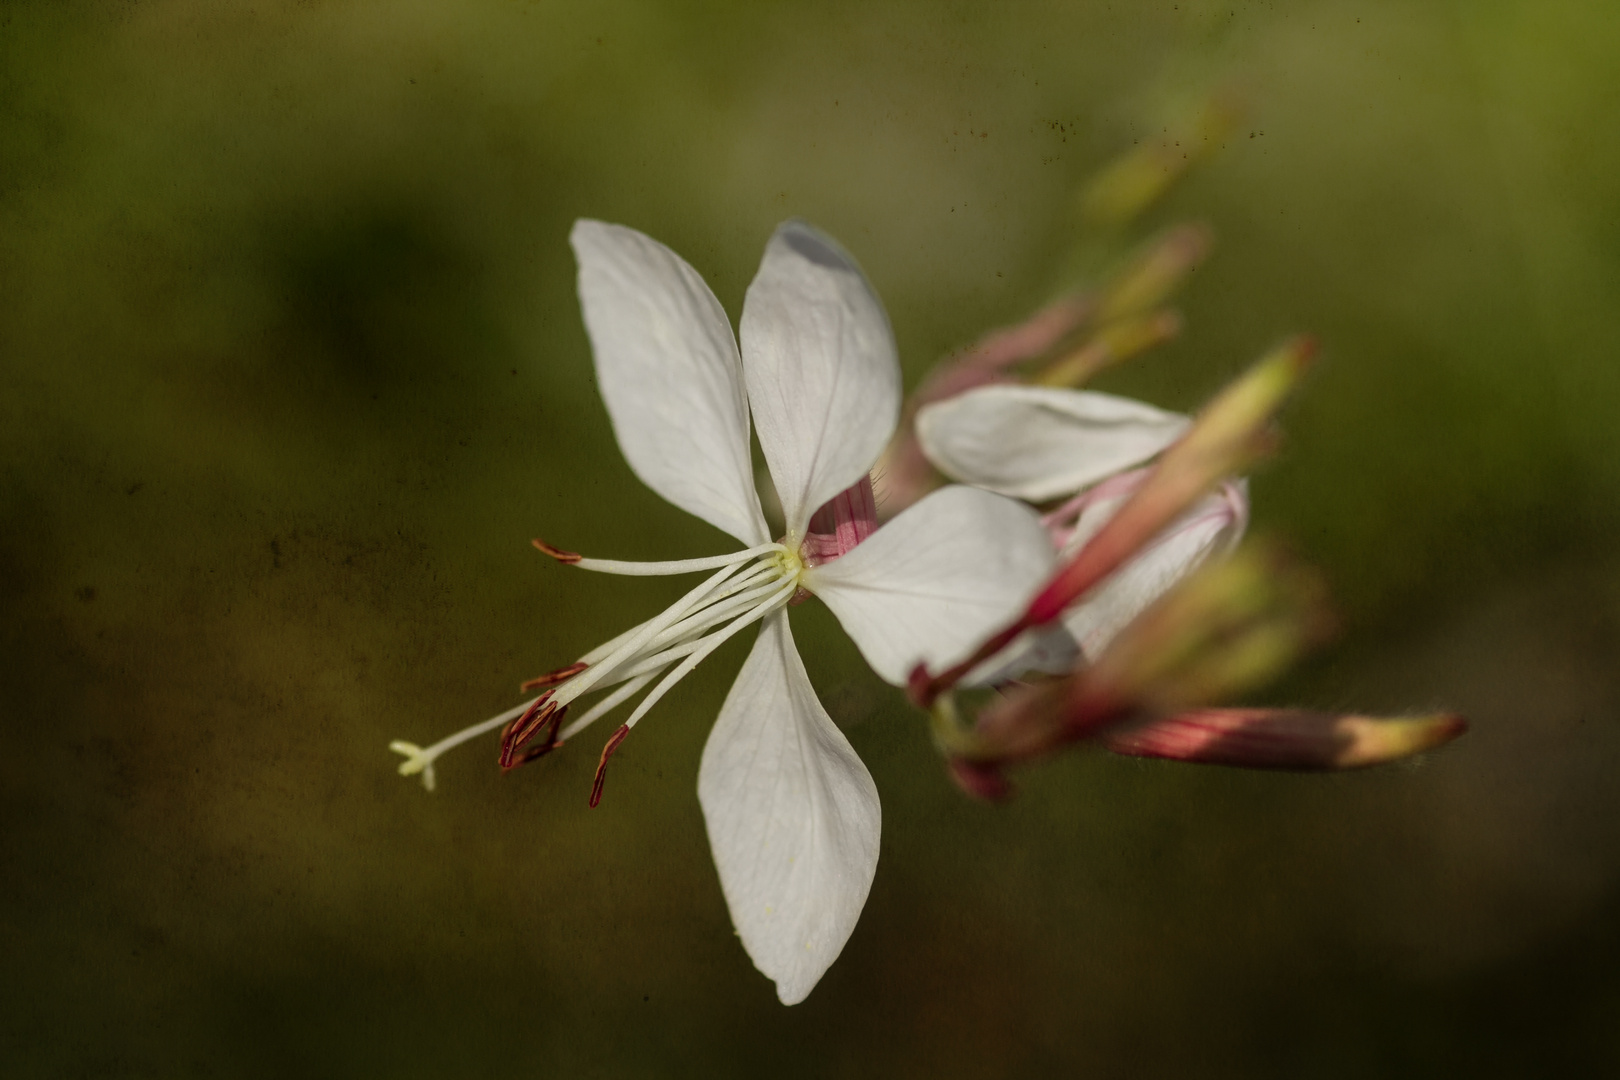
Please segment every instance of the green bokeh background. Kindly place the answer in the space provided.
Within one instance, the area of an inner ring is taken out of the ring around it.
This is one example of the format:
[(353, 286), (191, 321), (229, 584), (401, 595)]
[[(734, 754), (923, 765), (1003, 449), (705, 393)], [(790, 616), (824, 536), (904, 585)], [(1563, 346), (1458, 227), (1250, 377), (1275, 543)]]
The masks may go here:
[[(1610, 539), (1620, 518), (1620, 138), (1620, 6), (1597, 2), (962, 3), (44, 2), (0, 6), (0, 857), (0, 1052), (12, 1076), (1149, 1076), (1588, 1075), (1620, 1067), (1620, 556)], [(855, 252), (887, 304), (911, 383), (939, 356), (1046, 300), (1065, 256), (1075, 186), (1109, 157), (1184, 120), (1215, 90), (1249, 103), (1240, 130), (1144, 224), (1207, 219), (1220, 244), (1186, 290), (1184, 340), (1102, 380), (1106, 388), (1189, 409), (1284, 333), (1314, 331), (1324, 359), (1287, 421), (1289, 448), (1253, 485), (1257, 522), (1324, 568), (1344, 634), (1271, 697), (1334, 709), (1458, 708), (1475, 722), (1465, 740), (1416, 764), (1330, 777), (1253, 774), (1076, 754), (1023, 774), (1020, 799), (998, 809), (967, 802), (945, 779), (919, 716), (874, 677), (817, 604), (793, 616), (813, 682), (873, 773), (885, 805), (882, 856), (870, 902), (844, 954), (806, 1004), (783, 1009), (732, 936), (693, 791), (702, 739), (747, 644), (732, 643), (656, 710), (618, 756), (602, 807), (586, 810), (595, 740), (503, 778), (488, 746), (445, 758), (436, 795), (395, 776), (390, 738), (427, 740), (513, 704), (517, 685), (651, 614), (681, 585), (572, 575), (529, 549), (530, 536), (624, 559), (710, 554), (724, 538), (642, 488), (619, 456), (594, 386), (565, 234), (578, 215), (628, 223), (670, 244), (702, 272), (733, 316), (774, 223), (805, 216)]]

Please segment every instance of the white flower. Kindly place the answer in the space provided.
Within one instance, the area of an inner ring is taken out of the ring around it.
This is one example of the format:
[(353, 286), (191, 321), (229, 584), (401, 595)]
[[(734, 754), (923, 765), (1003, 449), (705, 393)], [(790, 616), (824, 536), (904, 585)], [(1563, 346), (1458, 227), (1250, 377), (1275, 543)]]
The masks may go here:
[[(1035, 503), (1081, 492), (1043, 517), (1062, 560), (1067, 561), (1114, 515), (1145, 478), (1146, 470), (1127, 471), (1154, 457), (1187, 432), (1189, 418), (1115, 395), (1050, 387), (1004, 384), (979, 388), (920, 409), (915, 424), (920, 445), (931, 462), (949, 478)], [(1230, 549), (1241, 536), (1249, 516), (1246, 481), (1230, 481), (1198, 503), (1065, 613), (1062, 624), (1087, 658), (1095, 658), (1122, 627), (1212, 554)]]
[[(1052, 570), (1056, 555), (1036, 514), (1014, 500), (960, 485), (939, 490), (858, 543), (838, 543), (829, 562), (826, 543), (809, 543), (816, 510), (870, 506), (869, 498), (836, 498), (863, 483), (899, 416), (900, 380), (892, 334), (880, 303), (852, 259), (831, 240), (802, 223), (786, 222), (773, 236), (745, 300), (738, 348), (725, 313), (698, 273), (666, 247), (627, 227), (580, 220), (570, 237), (580, 263), (579, 290), (601, 390), (620, 446), (635, 474), (660, 495), (735, 537), (745, 550), (713, 558), (665, 563), (619, 563), (547, 550), (583, 569), (630, 574), (668, 574), (707, 570), (713, 573), (668, 610), (559, 670), (541, 698), (426, 749), (399, 742), (403, 773), (420, 772), (431, 787), (431, 761), (450, 746), (511, 721), (502, 763), (512, 764), (518, 744), (549, 725), (548, 751), (661, 676), (609, 743), (601, 762), (658, 698), (731, 635), (755, 621), (763, 624), (702, 752), (698, 791), (716, 864), (735, 926), (751, 958), (789, 1004), (805, 999), (851, 934), (876, 872), (880, 806), (872, 778), (817, 699), (793, 642), (785, 607), (801, 590), (822, 598), (881, 677), (900, 685), (919, 661), (937, 666), (959, 660), (1018, 611)], [(750, 414), (783, 508), (787, 534), (771, 541), (754, 487), (750, 455)], [(557, 735), (562, 712), (585, 692), (615, 688)]]

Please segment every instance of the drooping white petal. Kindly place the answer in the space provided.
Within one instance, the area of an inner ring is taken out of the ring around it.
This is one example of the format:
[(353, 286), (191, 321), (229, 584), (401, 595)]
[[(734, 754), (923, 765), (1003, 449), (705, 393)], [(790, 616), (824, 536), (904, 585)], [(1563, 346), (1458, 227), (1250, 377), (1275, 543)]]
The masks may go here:
[(839, 953), (853, 930), (872, 883), (878, 857), (881, 814), (877, 793), (868, 771), (817, 700), (793, 642), (785, 611), (767, 615), (753, 648), (727, 698), (702, 754), (698, 789), (713, 854), (734, 925), (755, 966), (774, 981), (783, 1004), (802, 1002)]
[[(1205, 498), (1164, 531), (1152, 544), (1096, 587), (1063, 616), (1063, 625), (1080, 645), (1085, 656), (1094, 660), (1123, 627), (1210, 556), (1230, 549), (1240, 537), (1247, 520), (1246, 481), (1240, 480)], [(1079, 550), (1126, 502), (1126, 494), (1117, 498), (1099, 501), (1081, 515), (1073, 535), (1066, 542), (1063, 555), (1066, 559)]]
[(1071, 493), (1157, 455), (1186, 430), (1188, 419), (1130, 399), (1094, 392), (1021, 385), (997, 385), (976, 389), (920, 409), (916, 423), (919, 442), (928, 459), (947, 476), (967, 484), (1036, 502)]
[(890, 683), (903, 684), (918, 661), (936, 670), (965, 658), (984, 639), (1013, 620), (1053, 570), (1056, 557), (1047, 534), (1030, 507), (983, 490), (953, 485), (929, 494), (841, 558), (806, 571), (803, 583), (832, 610), (875, 671)]
[(800, 221), (781, 224), (769, 243), (759, 270), (747, 293), (740, 328), (745, 377), (759, 439), (783, 506), (789, 536), (803, 537), (810, 515), (868, 471), (894, 431), (901, 398), (900, 375), (893, 336), (881, 303), (851, 257), (829, 238)]
[(736, 343), (724, 311), (698, 273), (671, 250), (634, 229), (582, 219), (575, 223), (570, 238), (579, 263), (578, 287), (587, 331), (593, 347), (598, 383), (621, 449), (636, 476), (664, 498), (752, 546), (769, 541), (753, 483), (747, 402)]

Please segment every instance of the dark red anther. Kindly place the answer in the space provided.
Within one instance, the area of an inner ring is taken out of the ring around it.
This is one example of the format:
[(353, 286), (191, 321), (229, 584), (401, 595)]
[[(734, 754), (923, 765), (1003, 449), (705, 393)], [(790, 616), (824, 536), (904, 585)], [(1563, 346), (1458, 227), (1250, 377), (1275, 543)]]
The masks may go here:
[(605, 777), (605, 773), (609, 760), (617, 748), (628, 735), (631, 729), (628, 725), (622, 725), (605, 745), (595, 774), (589, 805), (593, 809), (600, 803)]
[(556, 725), (566, 714), (568, 706), (564, 706), (555, 713), (551, 737), (546, 742), (526, 749), (521, 757), (516, 760), (512, 768), (521, 767), (565, 745), (563, 741), (555, 737)]
[(548, 687), (554, 686), (585, 670), (588, 666), (585, 662), (579, 661), (522, 683), (520, 688), (522, 692), (527, 692)]
[(583, 558), (580, 554), (555, 547), (536, 537), (531, 542), (535, 548), (560, 562), (568, 564), (577, 563)]
[[(550, 699), (551, 695), (549, 691), (536, 699), (525, 712), (510, 723), (503, 732), (499, 763), (503, 771), (508, 771), (548, 752), (558, 746), (557, 735), (559, 726), (568, 706), (559, 706)], [(547, 729), (545, 742), (518, 757), (518, 752), (543, 728)]]

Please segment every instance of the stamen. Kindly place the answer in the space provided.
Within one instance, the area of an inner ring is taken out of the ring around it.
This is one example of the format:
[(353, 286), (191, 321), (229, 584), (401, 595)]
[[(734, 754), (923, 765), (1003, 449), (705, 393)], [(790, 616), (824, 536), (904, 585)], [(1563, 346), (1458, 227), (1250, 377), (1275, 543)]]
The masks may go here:
[[(563, 742), (558, 736), (558, 726), (568, 711), (568, 705), (557, 708), (547, 707), (546, 713), (550, 718), (546, 725), (548, 729), (547, 737), (541, 744), (524, 750), (522, 756), (501, 765), (504, 772), (525, 765), (541, 757), (562, 746)], [(514, 749), (522, 746), (526, 739), (517, 741), (514, 745)]]
[[(557, 728), (567, 709), (566, 705), (559, 706), (548, 692), (536, 700), (527, 711), (509, 725), (503, 735), (499, 763), (504, 772), (552, 750), (557, 740)], [(545, 744), (516, 761), (515, 754), (543, 727), (549, 729)]]
[[(737, 599), (746, 603), (733, 606), (718, 616), (707, 620), (698, 629), (696, 636), (649, 656), (620, 673), (621, 678), (629, 678), (648, 673), (656, 674), (659, 670), (697, 650), (707, 638), (701, 632), (724, 621), (736, 608), (766, 595), (778, 586), (773, 582), (769, 587), (759, 589)], [(705, 616), (711, 615), (709, 611), (704, 611)]]
[(580, 554), (555, 547), (536, 537), (531, 542), (533, 546), (545, 554), (565, 564), (572, 564), (580, 562), (582, 558)]
[(704, 637), (698, 637), (654, 654), (622, 671), (622, 678), (627, 680), (645, 675), (655, 675), (674, 662), (687, 656), (700, 647)]
[(586, 669), (589, 665), (583, 661), (578, 661), (574, 663), (522, 683), (520, 689), (525, 692), (553, 686), (566, 680)]
[[(434, 788), (433, 762), (439, 754), (465, 741), (504, 725), (498, 760), (503, 770), (513, 769), (552, 751), (604, 714), (622, 704), (679, 661), (637, 708), (624, 728), (627, 732), (667, 691), (738, 630), (784, 604), (797, 587), (799, 558), (781, 543), (765, 544), (724, 556), (664, 563), (634, 563), (587, 559), (535, 539), (534, 546), (554, 558), (587, 569), (635, 575), (669, 574), (711, 569), (716, 571), (659, 615), (625, 631), (572, 663), (525, 682), (523, 688), (543, 692), (531, 701), (425, 748), (398, 740), (390, 748), (407, 758), (399, 767), (402, 775), (422, 774), (425, 787)], [(585, 694), (620, 684), (565, 729), (560, 729), (571, 703)], [(544, 732), (539, 744), (528, 745)]]
[[(720, 620), (705, 618), (723, 601), (745, 591), (755, 596), (761, 592), (758, 582), (780, 571), (771, 561), (762, 561), (744, 569), (737, 563), (728, 569), (732, 572), (742, 569), (741, 573), (725, 582), (728, 573), (721, 573), (679, 601), (687, 613), (702, 604), (710, 604), (697, 615), (688, 615), (657, 633), (634, 650), (642, 653), (657, 649), (692, 632), (694, 626), (702, 628)], [(621, 668), (626, 660), (622, 653), (626, 644), (656, 621), (663, 621), (670, 611), (633, 627), (587, 653), (571, 667), (577, 667), (568, 678), (590, 666), (605, 667), (604, 660), (614, 658), (613, 666)], [(609, 678), (598, 672), (590, 682), (591, 686), (609, 685), (650, 669), (643, 660), (632, 671), (615, 670)], [(559, 669), (559, 676), (569, 669)], [(569, 700), (579, 695), (571, 692)]]
[(749, 605), (753, 601), (774, 592), (779, 586), (778, 580), (772, 580), (711, 604), (688, 616), (654, 637), (646, 646), (648, 650), (661, 648), (671, 642), (700, 635), (710, 627), (725, 621), (734, 612)]
[(608, 641), (586, 653), (580, 658), (580, 662), (590, 665), (597, 664), (604, 658), (610, 655), (644, 628), (652, 620), (647, 620), (624, 631)]
[(642, 562), (596, 559), (576, 556), (568, 561), (585, 570), (631, 576), (662, 576), (675, 575), (733, 565), (772, 551), (786, 551), (785, 546), (774, 542), (726, 555), (695, 559), (658, 562)]
[(624, 726), (629, 728), (639, 721), (656, 702), (726, 640), (744, 627), (760, 619), (786, 602), (798, 588), (797, 580), (790, 580), (763, 603), (734, 620), (721, 630), (703, 639), (698, 647), (660, 682), (637, 706)]
[(548, 692), (536, 697), (524, 711), (507, 725), (502, 734), (503, 758), (507, 752), (506, 747), (517, 733), (524, 730), (531, 732), (535, 729), (537, 715), (548, 705), (552, 705), (551, 699), (552, 695)]
[(627, 724), (620, 727), (605, 745), (595, 775), (589, 805), (593, 810), (600, 803), (605, 778), (605, 771), (609, 760), (616, 749), (630, 733), (630, 728)]
[(599, 701), (561, 732), (556, 745), (562, 745), (603, 715), (619, 705), (646, 686), (658, 672), (655, 671), (629, 680), (618, 689)]
[(559, 702), (564, 703), (574, 700), (610, 675), (616, 674), (615, 668), (639, 653), (649, 640), (672, 624), (678, 621), (736, 571), (738, 563), (722, 568), (691, 591), (660, 615), (644, 623), (606, 657), (558, 688)]

